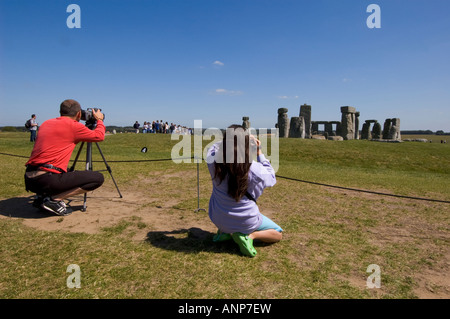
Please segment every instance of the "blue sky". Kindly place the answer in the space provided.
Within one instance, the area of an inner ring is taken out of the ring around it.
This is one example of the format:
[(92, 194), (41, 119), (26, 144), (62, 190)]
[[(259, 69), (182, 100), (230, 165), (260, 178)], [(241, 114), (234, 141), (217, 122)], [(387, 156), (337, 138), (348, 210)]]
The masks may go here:
[[(312, 104), (312, 120), (340, 120), (340, 106), (354, 106), (361, 113), (360, 120), (375, 119), (382, 123), (387, 118), (400, 117), (402, 130), (415, 129), (450, 130), (450, 0), (391, 0), (387, 1), (341, 0), (145, 0), (68, 0), (0, 0), (0, 125), (21, 125), (35, 112), (39, 122), (58, 116), (59, 105), (65, 98), (77, 99), (83, 107), (101, 107), (106, 115), (106, 124), (124, 126), (143, 121), (163, 120), (189, 126), (197, 119), (203, 120), (203, 127), (225, 127), (234, 123), (242, 123), (242, 116), (248, 116), (254, 128), (274, 127), (278, 108), (287, 107), (289, 116), (298, 116), (300, 104)], [(367, 6), (373, 2), (381, 7), (381, 29), (369, 29), (366, 24)], [(81, 7), (81, 28), (68, 28), (66, 7), (73, 3)]]

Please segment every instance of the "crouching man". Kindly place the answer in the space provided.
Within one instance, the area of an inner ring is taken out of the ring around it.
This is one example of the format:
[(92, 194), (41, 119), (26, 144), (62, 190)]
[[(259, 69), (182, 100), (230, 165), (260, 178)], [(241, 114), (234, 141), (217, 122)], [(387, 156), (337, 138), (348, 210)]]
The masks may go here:
[(66, 206), (63, 199), (97, 189), (103, 184), (104, 178), (101, 173), (89, 170), (83, 171), (72, 171), (68, 172), (67, 167), (76, 144), (80, 142), (99, 142), (104, 140), (105, 132), (105, 127), (103, 123), (104, 116), (99, 110), (93, 111), (93, 115), (97, 122), (96, 128), (92, 130), (79, 122), (82, 114), (81, 107), (77, 101), (69, 99), (62, 102), (60, 106), (60, 117), (48, 120), (41, 124), (40, 130), (30, 157), (26, 164), (25, 181), (26, 190), (38, 194), (33, 205), (62, 216), (68, 215), (73, 211)]

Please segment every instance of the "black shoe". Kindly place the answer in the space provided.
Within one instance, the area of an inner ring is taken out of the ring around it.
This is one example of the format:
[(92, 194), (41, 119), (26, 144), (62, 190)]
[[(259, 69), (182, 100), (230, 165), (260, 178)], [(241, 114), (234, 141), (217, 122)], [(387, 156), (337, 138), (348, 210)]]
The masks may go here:
[(43, 203), (41, 207), (57, 215), (62, 216), (66, 216), (71, 214), (72, 210), (71, 209), (66, 207), (65, 203), (62, 201), (55, 201), (48, 197), (47, 197), (43, 199)]
[(40, 195), (36, 195), (36, 197), (33, 202), (33, 204), (32, 202), (33, 207), (38, 208), (42, 208), (42, 207), (44, 196)]

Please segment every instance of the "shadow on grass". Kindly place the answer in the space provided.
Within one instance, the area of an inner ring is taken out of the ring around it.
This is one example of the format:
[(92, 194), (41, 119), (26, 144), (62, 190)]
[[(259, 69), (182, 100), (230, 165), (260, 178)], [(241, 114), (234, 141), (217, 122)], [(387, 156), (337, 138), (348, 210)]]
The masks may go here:
[[(164, 249), (187, 253), (191, 253), (210, 252), (237, 255), (242, 255), (237, 244), (232, 240), (225, 241), (216, 243), (212, 241), (214, 233), (202, 230), (202, 229), (193, 227), (188, 229), (182, 229), (170, 231), (152, 231), (148, 233), (146, 241), (156, 247)], [(255, 242), (255, 247), (260, 246), (266, 246), (267, 244), (260, 242)]]
[[(45, 210), (32, 206), (35, 196), (33, 195), (28, 197), (16, 197), (3, 200), (0, 201), (0, 215), (8, 217), (16, 218), (35, 219), (46, 218), (55, 216), (55, 214)], [(74, 211), (83, 209), (83, 205), (75, 206), (70, 206), (70, 203), (68, 206)]]
[(195, 253), (206, 252), (225, 253), (234, 254), (239, 253), (237, 246), (233, 241), (229, 241), (220, 243), (215, 243), (212, 241), (214, 234), (210, 232), (202, 230), (203, 229), (193, 227), (188, 229), (182, 229), (170, 231), (152, 231), (148, 233), (146, 241), (156, 247), (164, 249), (187, 253)]

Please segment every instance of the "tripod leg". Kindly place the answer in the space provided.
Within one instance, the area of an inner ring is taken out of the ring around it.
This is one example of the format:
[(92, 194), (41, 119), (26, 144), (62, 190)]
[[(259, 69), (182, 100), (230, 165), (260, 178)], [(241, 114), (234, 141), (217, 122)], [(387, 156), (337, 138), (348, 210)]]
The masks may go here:
[(107, 169), (110, 175), (117, 190), (120, 197), (120, 198), (124, 198), (123, 197), (120, 191), (114, 178), (112, 174), (112, 171), (105, 158), (98, 143), (96, 141), (96, 145), (101, 155)]
[[(86, 170), (91, 170), (92, 172), (92, 143), (88, 142), (87, 145), (86, 164)], [(84, 193), (83, 207), (82, 210), (84, 213), (87, 209), (87, 203), (86, 205), (87, 199), (87, 193)]]
[(86, 205), (87, 199), (87, 195), (88, 194), (84, 193), (83, 206), (84, 207), (80, 210), (83, 212), (86, 212), (87, 208), (87, 203)]
[[(92, 143), (88, 141), (87, 145), (86, 166), (86, 170), (93, 170), (92, 153)], [(106, 167), (114, 183), (121, 199), (123, 197), (112, 174), (111, 168), (109, 166), (100, 148), (99, 143), (95, 142), (98, 149), (102, 157)], [(87, 208), (86, 201), (87, 203), (87, 193), (84, 194), (84, 199), (82, 211), (85, 212)], [(77, 155), (76, 160), (78, 159), (79, 154), (81, 150), (81, 147)], [(82, 147), (84, 143), (85, 142), (80, 146)]]
[(72, 172), (73, 171), (74, 171), (76, 163), (77, 163), (78, 159), (83, 147), (85, 142), (82, 142), (75, 158), (74, 162), (71, 167), (68, 171)]

